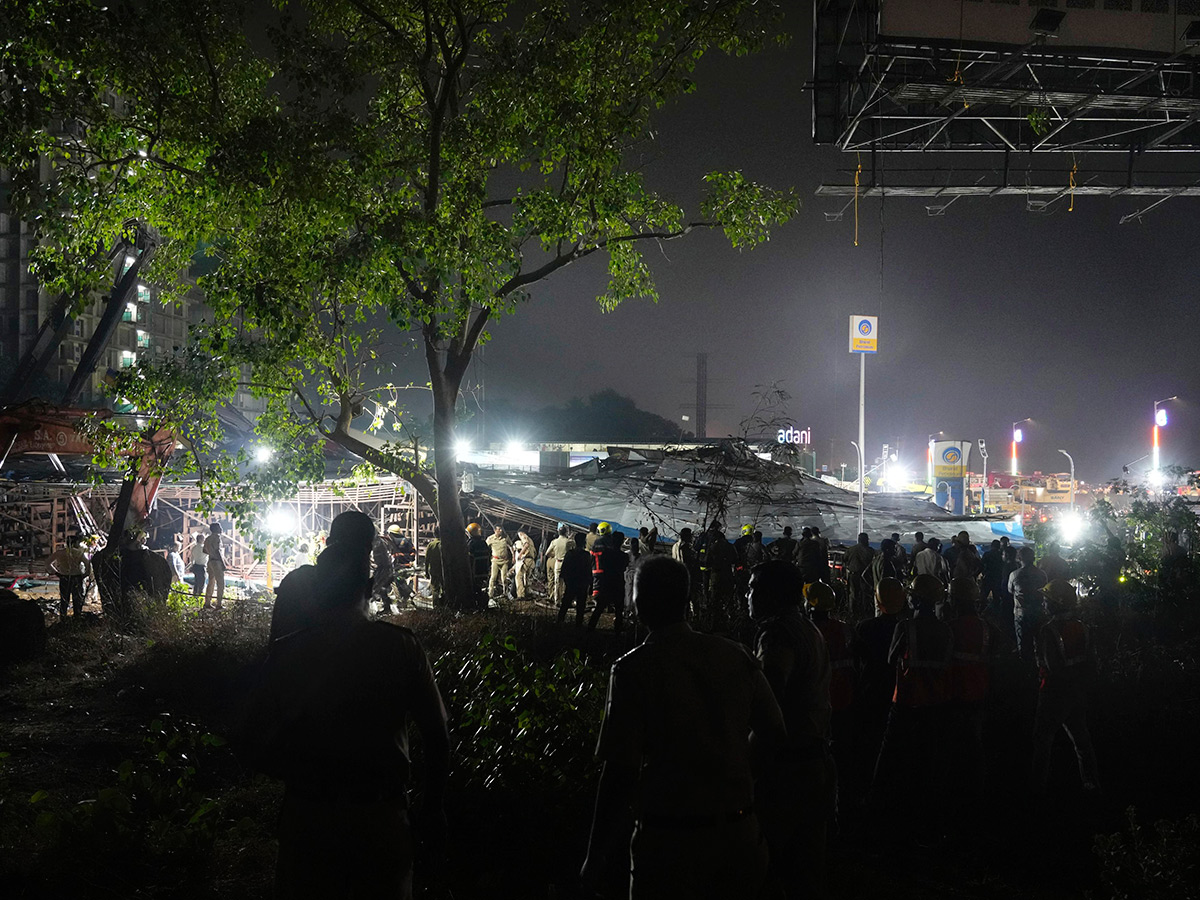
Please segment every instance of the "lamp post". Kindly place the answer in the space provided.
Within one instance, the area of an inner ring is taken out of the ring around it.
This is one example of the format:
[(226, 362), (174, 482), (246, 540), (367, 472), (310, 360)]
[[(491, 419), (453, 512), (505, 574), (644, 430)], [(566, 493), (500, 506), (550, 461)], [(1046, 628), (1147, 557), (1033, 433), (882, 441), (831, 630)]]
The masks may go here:
[(988, 453), (985, 440), (981, 438), (978, 441), (978, 446), (983, 464), (983, 480), (981, 490), (980, 515), (986, 515), (987, 511), (986, 506), (987, 488), (988, 484), (987, 477), (987, 467)]
[(1018, 445), (1023, 441), (1023, 433), (1019, 426), (1027, 422), (1032, 422), (1031, 416), (1012, 423), (1012, 445), (1011, 468), (1010, 474), (1015, 477), (1019, 474), (1018, 461)]
[(851, 441), (851, 445), (855, 447), (858, 457), (858, 533), (861, 534), (864, 530), (864, 471), (865, 463), (862, 448), (857, 442)]
[(1160, 454), (1159, 429), (1167, 425), (1168, 419), (1166, 410), (1160, 410), (1160, 404), (1177, 400), (1177, 395), (1154, 402), (1154, 419), (1152, 443), (1152, 463), (1151, 468), (1153, 472), (1158, 472), (1160, 468)]
[(1070, 499), (1070, 509), (1074, 512), (1075, 504), (1075, 469), (1072, 456), (1066, 450), (1060, 449), (1057, 451), (1068, 458), (1070, 465), (1070, 476), (1071, 480)]

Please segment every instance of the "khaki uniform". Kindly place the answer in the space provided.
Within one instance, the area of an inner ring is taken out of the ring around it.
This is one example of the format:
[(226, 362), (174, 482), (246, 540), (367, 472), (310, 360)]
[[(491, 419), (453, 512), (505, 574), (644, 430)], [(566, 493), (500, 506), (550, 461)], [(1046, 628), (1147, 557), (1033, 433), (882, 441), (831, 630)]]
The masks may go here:
[(216, 598), (216, 605), (219, 609), (222, 605), (225, 589), (225, 576), (226, 568), (221, 535), (214, 533), (210, 533), (203, 542), (203, 549), (208, 558), (206, 567), (208, 579), (205, 591), (205, 607), (211, 606), (214, 593)]
[(563, 562), (568, 550), (575, 545), (568, 537), (560, 535), (551, 542), (546, 551), (546, 567), (550, 598), (552, 602), (558, 603), (564, 598), (564, 587), (561, 576)]
[(767, 878), (767, 852), (753, 808), (754, 794), (749, 733), (770, 759), (785, 740), (783, 716), (757, 661), (739, 645), (719, 637), (694, 632), (685, 622), (653, 630), (645, 642), (613, 665), (605, 714), (596, 756), (607, 765), (638, 773), (636, 824), (632, 845), (633, 868), (630, 893), (631, 898), (717, 898), (758, 896)]
[(508, 576), (514, 557), (514, 547), (505, 534), (494, 534), (485, 540), (491, 552), (491, 566), (488, 587), (488, 599), (495, 599), (499, 584), (499, 593), (503, 595)]
[(66, 619), (69, 605), (76, 617), (81, 616), (85, 594), (85, 579), (91, 575), (91, 563), (82, 548), (67, 546), (57, 551), (49, 558), (48, 565), (50, 571), (58, 576), (60, 593), (59, 609), (61, 618)]
[(528, 598), (534, 572), (537, 550), (532, 540), (527, 534), (521, 533), (516, 544), (516, 575), (515, 573), (517, 599), (523, 600)]

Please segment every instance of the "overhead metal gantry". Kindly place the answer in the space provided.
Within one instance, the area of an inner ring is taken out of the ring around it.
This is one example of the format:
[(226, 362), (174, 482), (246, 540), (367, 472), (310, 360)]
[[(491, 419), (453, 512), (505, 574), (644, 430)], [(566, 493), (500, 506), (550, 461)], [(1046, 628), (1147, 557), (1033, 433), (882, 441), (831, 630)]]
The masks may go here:
[[(1135, 218), (1167, 199), (1200, 195), (1200, 47), (1181, 37), (1171, 52), (1061, 47), (1052, 34), (1028, 29), (1025, 44), (985, 43), (960, 39), (895, 37), (881, 32), (880, 0), (816, 0), (814, 24), (813, 140), (858, 154), (863, 173), (857, 195), (941, 198), (1022, 195), (1042, 201), (1067, 192), (1081, 196), (1139, 196), (1155, 198), (1155, 203), (1124, 218)], [(852, 168), (845, 182), (820, 185), (818, 196), (852, 196), (856, 192)], [(1182, 35), (1200, 34), (1200, 18), (1192, 31), (1178, 13), (1191, 7), (1180, 1), (1167, 25)], [(904, 154), (889, 164), (885, 182), (879, 154)], [(964, 14), (984, 9), (983, 3), (962, 0)], [(967, 167), (946, 154), (973, 154)], [(1032, 20), (1041, 6), (1015, 12)], [(925, 161), (916, 154), (938, 154)]]

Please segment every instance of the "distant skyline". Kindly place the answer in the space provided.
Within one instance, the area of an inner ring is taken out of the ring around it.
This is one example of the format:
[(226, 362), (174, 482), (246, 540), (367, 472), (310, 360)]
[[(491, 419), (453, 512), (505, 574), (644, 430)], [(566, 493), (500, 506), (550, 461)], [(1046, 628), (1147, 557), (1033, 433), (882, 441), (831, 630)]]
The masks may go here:
[[(795, 186), (804, 204), (798, 216), (755, 251), (735, 253), (720, 234), (695, 233), (647, 254), (662, 296), (658, 305), (633, 300), (604, 315), (593, 300), (607, 282), (602, 260), (592, 258), (534, 288), (524, 309), (494, 323), (484, 357), (487, 397), (529, 406), (558, 403), (611, 387), (651, 411), (680, 423), (694, 397), (694, 354), (708, 352), (710, 404), (709, 436), (733, 434), (752, 407), (755, 386), (777, 382), (793, 395), (789, 410), (797, 426), (812, 428), (818, 464), (853, 463), (857, 423), (858, 365), (847, 351), (847, 317), (858, 312), (880, 316), (880, 354), (868, 360), (866, 440), (869, 458), (896, 439), (912, 468), (923, 467), (926, 438), (931, 431), (989, 444), (990, 466), (1007, 468), (1011, 422), (1030, 416), (1021, 451), (1023, 471), (1066, 472), (1059, 447), (1073, 454), (1079, 478), (1098, 483), (1120, 475), (1122, 466), (1150, 452), (1153, 401), (1178, 394), (1162, 437), (1162, 463), (1200, 466), (1200, 374), (1192, 361), (1198, 315), (1193, 267), (1200, 206), (1188, 198), (1164, 203), (1141, 221), (1119, 226), (1120, 216), (1137, 208), (1136, 199), (1078, 198), (1073, 212), (1058, 203), (1050, 214), (1026, 212), (1022, 198), (958, 201), (940, 217), (927, 216), (922, 200), (861, 200), (857, 248), (852, 204), (838, 221), (827, 221), (846, 201), (813, 196), (821, 181), (851, 182), (856, 157), (811, 142), (808, 23), (792, 15), (792, 45), (743, 59), (712, 58), (697, 73), (698, 91), (659, 113), (644, 168), (648, 182), (693, 209), (704, 172), (735, 168), (776, 187)], [(412, 358), (413, 378), (423, 383), (419, 359)], [(1092, 163), (1080, 153), (1081, 171)]]

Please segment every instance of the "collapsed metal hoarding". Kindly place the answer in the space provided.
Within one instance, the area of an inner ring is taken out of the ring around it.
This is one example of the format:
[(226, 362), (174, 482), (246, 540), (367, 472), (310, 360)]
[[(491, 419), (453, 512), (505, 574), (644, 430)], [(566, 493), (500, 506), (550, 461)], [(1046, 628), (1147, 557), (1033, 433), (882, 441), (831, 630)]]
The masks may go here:
[[(723, 522), (727, 535), (733, 538), (744, 524), (754, 525), (769, 542), (789, 524), (798, 535), (803, 527), (816, 525), (833, 544), (853, 544), (858, 534), (858, 496), (784, 464), (763, 460), (737, 444), (692, 451), (649, 453), (610, 448), (609, 459), (596, 460), (558, 475), (480, 470), (473, 474), (472, 500), (480, 509), (509, 519), (519, 510), (544, 527), (560, 521), (584, 529), (589, 523), (605, 521), (628, 535), (636, 535), (640, 527), (657, 527), (661, 541), (674, 541), (684, 526), (698, 533), (715, 517)], [(1010, 518), (968, 517), (950, 514), (927, 500), (896, 494), (865, 494), (864, 527), (874, 543), (896, 531), (910, 544), (916, 531), (944, 539), (965, 529), (975, 543), (987, 544), (1004, 534), (1018, 544), (1024, 539), (1021, 526)]]

